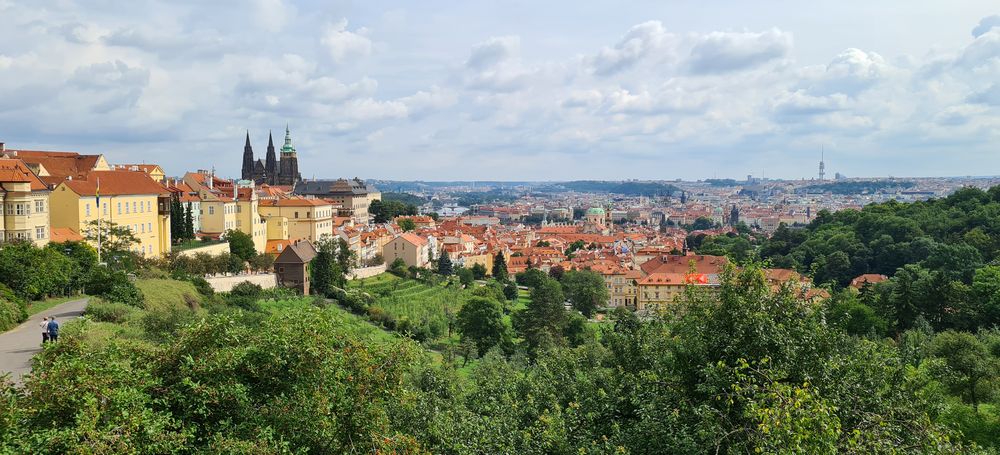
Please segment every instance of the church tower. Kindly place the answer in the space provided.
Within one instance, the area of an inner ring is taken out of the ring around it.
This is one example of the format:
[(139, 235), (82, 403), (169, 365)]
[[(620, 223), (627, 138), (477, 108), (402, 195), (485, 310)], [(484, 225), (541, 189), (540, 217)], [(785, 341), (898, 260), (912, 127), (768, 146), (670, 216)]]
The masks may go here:
[(265, 166), (266, 183), (273, 185), (276, 184), (278, 171), (277, 166), (277, 162), (275, 148), (273, 142), (273, 136), (269, 130), (269, 142), (268, 142)]
[(253, 179), (254, 161), (252, 148), (250, 143), (249, 132), (247, 131), (242, 163), (242, 167), (241, 178), (244, 180), (249, 180)]
[(282, 145), (280, 156), (280, 169), (278, 175), (278, 185), (293, 185), (302, 179), (298, 171), (297, 156), (296, 150), (292, 144), (289, 127), (286, 124), (286, 132), (283, 147)]

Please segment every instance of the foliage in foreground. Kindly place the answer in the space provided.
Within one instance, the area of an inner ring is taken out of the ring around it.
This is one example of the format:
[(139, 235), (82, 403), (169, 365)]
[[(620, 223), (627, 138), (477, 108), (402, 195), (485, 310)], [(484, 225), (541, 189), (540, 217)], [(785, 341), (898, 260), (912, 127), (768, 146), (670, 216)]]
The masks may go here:
[[(773, 294), (756, 267), (726, 275), (719, 302), (706, 302), (693, 293), (681, 313), (645, 322), (626, 312), (616, 312), (614, 327), (577, 343), (539, 341), (511, 348), (510, 358), (494, 348), (462, 375), (447, 360), (441, 364), (408, 340), (364, 340), (345, 330), (342, 312), (284, 301), (257, 305), (248, 313), (218, 302), (208, 309), (178, 309), (193, 314), (165, 334), (126, 336), (131, 323), (86, 322), (67, 325), (63, 342), (45, 348), (23, 390), (0, 386), (0, 452), (29, 453), (521, 453), (953, 453), (974, 451), (962, 438), (987, 438), (989, 433), (963, 436), (953, 429), (988, 431), (967, 424), (995, 398), (970, 391), (995, 379), (988, 364), (970, 364), (961, 353), (988, 353), (997, 338), (988, 333), (976, 338), (913, 333), (896, 344), (850, 336), (825, 323), (823, 311), (796, 300), (788, 290)], [(104, 314), (136, 322), (150, 318), (142, 308), (105, 308)], [(535, 292), (538, 302), (556, 302), (560, 288), (554, 281)], [(564, 336), (553, 326), (527, 324), (540, 341)], [(497, 322), (496, 302), (477, 300), (487, 320)], [(535, 312), (538, 317), (555, 317), (553, 304)], [(970, 404), (952, 403), (951, 390)], [(485, 336), (496, 337), (498, 327), (486, 327)], [(525, 359), (526, 348), (534, 349), (535, 361)]]

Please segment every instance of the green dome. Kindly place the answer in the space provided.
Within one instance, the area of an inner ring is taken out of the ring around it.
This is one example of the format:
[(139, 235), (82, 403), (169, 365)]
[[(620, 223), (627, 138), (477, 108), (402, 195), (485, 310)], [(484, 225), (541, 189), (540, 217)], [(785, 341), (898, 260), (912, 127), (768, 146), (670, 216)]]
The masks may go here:
[(603, 208), (595, 207), (587, 210), (586, 214), (589, 215), (601, 215), (601, 216), (605, 215), (605, 211)]

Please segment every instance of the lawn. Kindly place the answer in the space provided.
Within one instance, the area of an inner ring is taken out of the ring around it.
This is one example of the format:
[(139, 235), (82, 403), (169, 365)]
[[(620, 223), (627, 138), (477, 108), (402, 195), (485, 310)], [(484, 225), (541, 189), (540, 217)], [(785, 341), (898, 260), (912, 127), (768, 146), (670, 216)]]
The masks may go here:
[[(323, 309), (327, 312), (332, 313), (339, 322), (338, 326), (348, 333), (362, 340), (380, 343), (392, 342), (400, 339), (399, 335), (381, 329), (362, 317), (351, 313), (335, 304), (330, 304)], [(274, 313), (312, 306), (314, 302), (314, 297), (295, 297), (281, 300), (269, 300), (261, 302), (261, 308)]]
[(60, 304), (71, 301), (86, 298), (86, 295), (77, 295), (75, 296), (57, 297), (39, 301), (33, 301), (28, 304), (27, 309), (28, 315), (31, 316), (52, 308)]
[(208, 246), (223, 243), (225, 243), (225, 240), (220, 240), (202, 241), (197, 239), (195, 240), (189, 240), (178, 244), (172, 245), (171, 250), (173, 252), (178, 252), (200, 247)]
[(146, 310), (164, 310), (182, 307), (187, 308), (189, 301), (201, 304), (201, 296), (190, 282), (167, 279), (140, 279), (135, 282), (137, 287), (141, 290), (144, 296), (144, 306)]
[(347, 288), (365, 292), (376, 300), (368, 309), (369, 318), (387, 328), (421, 341), (429, 342), (442, 340), (448, 336), (449, 326), (466, 299), (467, 293), (455, 285), (433, 284), (406, 278), (402, 278), (386, 273), (374, 277), (351, 281)]

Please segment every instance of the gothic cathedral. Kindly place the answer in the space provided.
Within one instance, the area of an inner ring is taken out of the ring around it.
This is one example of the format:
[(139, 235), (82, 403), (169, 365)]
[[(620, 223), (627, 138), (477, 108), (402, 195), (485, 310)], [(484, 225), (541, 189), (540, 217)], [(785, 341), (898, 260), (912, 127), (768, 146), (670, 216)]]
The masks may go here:
[(289, 129), (286, 125), (284, 144), (280, 151), (280, 159), (276, 158), (273, 138), (269, 132), (266, 160), (255, 160), (248, 131), (244, 148), (241, 179), (246, 180), (252, 180), (257, 184), (292, 186), (302, 180), (298, 168), (296, 149), (292, 145)]

